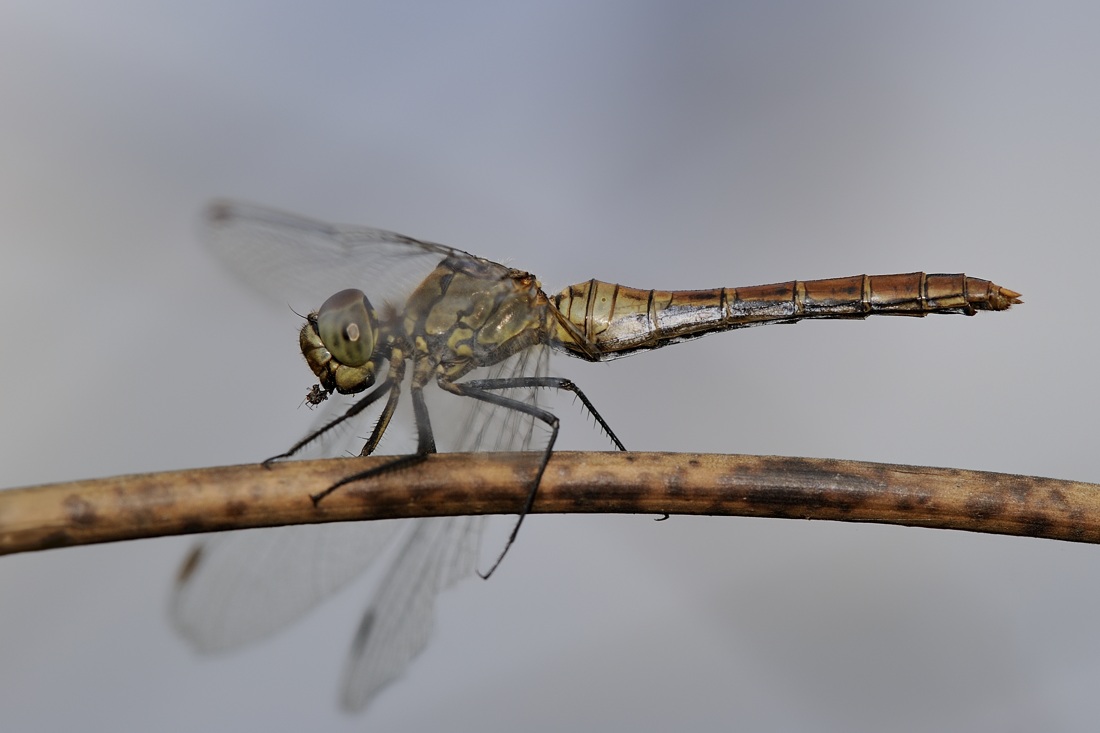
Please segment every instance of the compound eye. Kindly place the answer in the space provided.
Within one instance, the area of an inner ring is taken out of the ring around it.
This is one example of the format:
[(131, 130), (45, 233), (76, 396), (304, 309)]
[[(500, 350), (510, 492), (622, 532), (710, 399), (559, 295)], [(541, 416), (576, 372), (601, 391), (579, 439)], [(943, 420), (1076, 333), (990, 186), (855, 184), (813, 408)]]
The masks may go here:
[(322, 342), (336, 361), (345, 366), (358, 367), (366, 363), (372, 356), (375, 344), (375, 329), (370, 305), (364, 293), (357, 289), (347, 289), (334, 294), (323, 303), (317, 314), (317, 332)]

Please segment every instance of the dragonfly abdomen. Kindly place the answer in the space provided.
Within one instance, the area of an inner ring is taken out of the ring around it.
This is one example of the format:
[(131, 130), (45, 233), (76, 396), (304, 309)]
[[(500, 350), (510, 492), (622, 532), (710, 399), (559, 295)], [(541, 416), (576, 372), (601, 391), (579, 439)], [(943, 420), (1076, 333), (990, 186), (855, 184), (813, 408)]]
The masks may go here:
[(982, 279), (956, 274), (913, 273), (875, 276), (861, 275), (831, 279), (789, 282), (757, 286), (691, 291), (643, 290), (595, 280), (567, 288), (552, 300), (572, 329), (559, 324), (557, 337), (564, 347), (586, 358), (607, 359), (718, 331), (771, 323), (788, 323), (811, 318), (864, 318), (870, 315), (924, 316), (929, 313), (975, 314), (979, 310), (1003, 310), (1020, 301), (1018, 293)]

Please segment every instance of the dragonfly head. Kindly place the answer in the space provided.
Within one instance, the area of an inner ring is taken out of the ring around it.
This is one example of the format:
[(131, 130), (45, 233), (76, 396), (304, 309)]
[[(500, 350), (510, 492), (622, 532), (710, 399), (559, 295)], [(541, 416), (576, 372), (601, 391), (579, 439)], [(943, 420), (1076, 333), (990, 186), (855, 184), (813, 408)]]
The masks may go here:
[(375, 369), (373, 359), (378, 329), (376, 317), (370, 303), (362, 291), (355, 289), (348, 289), (336, 293), (325, 301), (317, 312), (310, 314), (300, 333), (300, 344), (304, 357), (326, 392), (338, 391), (345, 394), (359, 392), (373, 384)]

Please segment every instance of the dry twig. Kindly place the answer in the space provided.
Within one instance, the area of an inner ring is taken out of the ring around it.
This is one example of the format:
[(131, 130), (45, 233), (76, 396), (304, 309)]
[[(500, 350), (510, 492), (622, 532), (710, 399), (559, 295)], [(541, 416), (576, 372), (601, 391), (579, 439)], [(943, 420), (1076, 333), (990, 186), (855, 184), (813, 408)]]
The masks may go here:
[[(538, 513), (626, 513), (758, 516), (899, 524), (1100, 543), (1100, 485), (986, 472), (821, 459), (700, 454), (555, 452), (544, 477), (533, 510)], [(315, 508), (308, 495), (388, 458), (333, 459), (280, 464), (268, 469), (256, 464), (125, 476), (0, 491), (0, 554), (158, 536), (288, 524), (424, 516), (513, 513), (523, 506), (532, 465), (529, 454), (440, 454), (414, 469), (393, 472), (338, 491)]]

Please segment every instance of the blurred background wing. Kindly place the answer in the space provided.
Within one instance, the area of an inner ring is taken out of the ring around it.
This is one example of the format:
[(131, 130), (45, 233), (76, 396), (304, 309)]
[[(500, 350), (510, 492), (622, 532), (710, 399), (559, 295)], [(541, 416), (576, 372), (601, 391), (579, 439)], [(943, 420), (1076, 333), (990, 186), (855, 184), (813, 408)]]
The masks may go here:
[(407, 537), (395, 560), (379, 586), (354, 638), (345, 669), (341, 701), (347, 710), (361, 710), (383, 687), (401, 675), (412, 661), (427, 645), (434, 625), (436, 595), (473, 572), (476, 566), (484, 517), (480, 516), (427, 518), (415, 521), (415, 527)]
[(275, 633), (301, 616), (363, 572), (397, 533), (406, 520), (389, 520), (369, 523), (341, 523), (287, 526), (220, 533), (197, 543), (182, 566), (170, 605), (171, 620), (176, 627), (200, 652), (216, 652), (244, 645)]
[[(297, 525), (216, 533), (197, 541), (182, 564), (170, 600), (170, 615), (173, 625), (198, 651), (209, 652), (227, 650), (262, 639), (294, 622), (366, 570), (410, 521), (406, 520)], [(306, 446), (296, 460), (358, 454), (362, 442), (355, 421), (347, 422)], [(310, 432), (331, 421), (354, 402), (342, 397), (333, 397), (320, 407)]]

